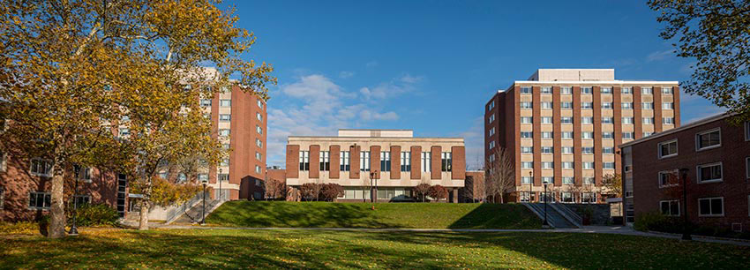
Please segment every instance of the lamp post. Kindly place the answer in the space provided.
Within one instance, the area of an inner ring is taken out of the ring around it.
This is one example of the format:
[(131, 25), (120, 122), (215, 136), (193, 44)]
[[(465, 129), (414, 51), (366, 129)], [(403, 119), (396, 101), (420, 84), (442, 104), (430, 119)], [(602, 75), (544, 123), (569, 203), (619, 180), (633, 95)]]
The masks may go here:
[(220, 167), (219, 170), (219, 174), (217, 175), (217, 179), (219, 183), (219, 190), (220, 200), (223, 200), (224, 198), (224, 193), (222, 187), (222, 182), (223, 182), (219, 177), (223, 172), (223, 168)]
[(76, 176), (74, 180), (75, 182), (73, 196), (74, 205), (74, 209), (71, 228), (69, 232), (69, 235), (73, 236), (77, 236), (78, 234), (76, 223), (78, 222), (76, 221), (77, 215), (77, 202), (76, 198), (79, 179), (81, 169), (80, 167), (76, 169)]
[[(372, 188), (371, 190), (371, 202), (373, 202), (372, 209), (375, 210), (375, 206), (374, 203), (377, 202), (377, 170), (370, 172), (371, 186), (373, 186), (374, 190)], [(372, 185), (373, 183), (374, 180), (374, 185)]]
[(548, 198), (547, 189), (547, 185), (548, 185), (545, 181), (544, 186), (544, 221), (543, 226), (545, 227), (549, 226), (547, 219), (547, 200), (548, 202), (547, 196)]
[(532, 202), (533, 178), (533, 171), (529, 171), (529, 177), (530, 181), (529, 185), (530, 189), (529, 191), (528, 202), (530, 203)]
[(692, 240), (692, 238), (690, 234), (690, 226), (688, 217), (687, 204), (687, 185), (686, 187), (687, 179), (687, 174), (689, 171), (689, 169), (685, 168), (680, 169), (680, 170), (682, 177), (683, 187), (682, 185), (683, 193), (683, 209), (684, 215), (683, 231), (682, 240)]
[(205, 217), (206, 199), (206, 193), (207, 181), (205, 180), (203, 181), (202, 182), (203, 186), (203, 190), (202, 209), (202, 214), (201, 225), (205, 225)]

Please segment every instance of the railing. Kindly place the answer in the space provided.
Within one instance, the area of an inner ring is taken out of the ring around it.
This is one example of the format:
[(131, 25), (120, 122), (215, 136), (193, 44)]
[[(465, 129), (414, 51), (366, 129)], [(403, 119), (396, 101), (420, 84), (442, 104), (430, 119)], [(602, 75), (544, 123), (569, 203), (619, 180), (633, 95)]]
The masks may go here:
[(555, 204), (557, 205), (553, 206), (559, 213), (565, 217), (570, 219), (574, 225), (579, 226), (580, 228), (583, 223), (582, 217), (568, 207), (563, 204)]
[(195, 204), (201, 201), (204, 197), (202, 193), (198, 193), (192, 198), (188, 201), (174, 208), (167, 211), (166, 225), (167, 224), (169, 224), (174, 221), (181, 216), (187, 211), (192, 208)]

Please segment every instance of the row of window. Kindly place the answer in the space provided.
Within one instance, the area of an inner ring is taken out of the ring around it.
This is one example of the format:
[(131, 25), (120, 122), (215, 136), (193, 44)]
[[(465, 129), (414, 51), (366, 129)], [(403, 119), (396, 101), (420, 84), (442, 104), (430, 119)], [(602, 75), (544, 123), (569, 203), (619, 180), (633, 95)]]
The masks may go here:
[[(32, 210), (46, 210), (50, 208), (51, 204), (51, 193), (45, 192), (29, 192), (29, 201), (28, 208)], [(75, 195), (74, 200), (69, 203), (79, 205), (87, 204), (91, 204), (91, 196), (87, 195)], [(2, 209), (2, 200), (0, 197), (0, 209)]]
[[(521, 165), (523, 169), (533, 169), (533, 161), (522, 161)], [(563, 169), (575, 169), (575, 162), (562, 162)], [(542, 169), (554, 169), (554, 162), (542, 162)], [(583, 162), (583, 169), (595, 169), (595, 162)], [(603, 162), (603, 169), (615, 169), (615, 162)]]
[[(633, 132), (621, 132), (622, 139), (635, 139), (635, 133)], [(519, 136), (522, 138), (532, 139), (534, 134), (533, 132), (521, 131)], [(594, 132), (581, 132), (581, 139), (594, 139)], [(541, 132), (542, 139), (554, 139), (554, 132)], [(574, 139), (574, 132), (562, 132), (562, 139)], [(602, 132), (602, 139), (614, 139), (614, 133), (610, 132)], [(654, 134), (650, 132), (644, 132), (642, 136), (646, 137)]]
[[(212, 99), (201, 99), (200, 102), (200, 106), (205, 107), (211, 107), (212, 103)], [(220, 106), (223, 107), (231, 107), (231, 99), (220, 99)], [(258, 100), (257, 103), (258, 107), (262, 109), (263, 108), (263, 104), (261, 100)]]
[[(654, 106), (653, 102), (641, 102), (642, 109), (654, 110)], [(631, 110), (634, 108), (632, 102), (621, 102), (621, 108), (627, 110)], [(533, 102), (520, 102), (520, 108), (525, 109), (533, 109)], [(541, 109), (554, 109), (553, 102), (541, 102)], [(662, 109), (666, 109), (669, 110), (674, 109), (674, 102), (663, 102), (662, 105)], [(601, 109), (613, 109), (614, 107), (612, 102), (601, 102)], [(581, 102), (581, 109), (593, 109), (593, 102)], [(560, 106), (564, 109), (573, 109), (573, 102), (562, 102)]]
[[(339, 170), (343, 172), (347, 172), (351, 170), (351, 155), (350, 151), (340, 151)], [(400, 153), (400, 172), (411, 172), (411, 152), (404, 151)], [(452, 152), (441, 152), (441, 172), (452, 172)], [(391, 171), (391, 152), (380, 152), (380, 165), (381, 171), (386, 172)], [(319, 166), (320, 171), (330, 171), (330, 151), (320, 151)], [(310, 165), (309, 151), (300, 151), (299, 160), (299, 171), (309, 171)], [(431, 172), (431, 152), (421, 152), (421, 167), (422, 172)], [(370, 171), (370, 151), (362, 151), (360, 154), (360, 171)]]
[[(709, 198), (698, 198), (698, 212), (699, 216), (706, 217), (717, 217), (724, 216), (724, 197), (713, 197)], [(672, 216), (681, 216), (680, 200), (664, 200), (659, 202), (659, 206), (660, 210), (663, 215)], [(748, 196), (749, 204), (750, 208), (750, 196)]]
[[(579, 198), (581, 203), (597, 203), (597, 194), (593, 192), (580, 192)], [(574, 192), (560, 192), (560, 202), (567, 203), (575, 203)], [(532, 193), (526, 192), (520, 192), (519, 196), (521, 202), (529, 202), (529, 199), (534, 202), (536, 194)], [(548, 193), (542, 192), (540, 194), (540, 201), (555, 202), (556, 200), (553, 192)]]
[[(573, 87), (561, 87), (560, 90), (561, 94), (566, 95), (573, 95)], [(593, 94), (593, 87), (589, 86), (584, 86), (579, 88), (582, 94)], [(553, 88), (551, 87), (540, 87), (540, 94), (553, 94)], [(520, 94), (532, 94), (533, 92), (532, 87), (525, 86), (520, 89)], [(613, 94), (613, 87), (600, 87), (600, 93), (605, 94)], [(641, 87), (641, 94), (652, 95), (653, 93), (653, 88), (649, 87)], [(661, 87), (661, 94), (673, 94), (673, 88), (671, 87)], [(632, 87), (621, 87), (621, 94), (632, 94), (633, 92)]]
[[(634, 117), (621, 117), (621, 124), (635, 124)], [(583, 116), (585, 117), (581, 117), (581, 124), (594, 124), (594, 117), (587, 117)], [(559, 121), (563, 124), (573, 124), (574, 122), (573, 117), (561, 117)], [(614, 118), (612, 117), (601, 117), (601, 124), (614, 124)], [(652, 117), (642, 117), (642, 124), (654, 124), (656, 118)], [(522, 124), (533, 124), (533, 117), (521, 117), (520, 119)], [(674, 117), (662, 117), (662, 124), (674, 124)], [(553, 124), (553, 117), (541, 117), (542, 124)]]
[[(554, 154), (554, 147), (548, 146), (544, 146), (546, 147), (541, 147), (541, 152), (544, 154)], [(521, 153), (528, 154), (532, 154), (534, 146), (521, 146)], [(615, 154), (615, 148), (613, 147), (602, 147), (602, 154)], [(581, 152), (584, 154), (594, 154), (594, 147), (581, 147)], [(561, 147), (562, 153), (565, 154), (574, 154), (574, 147)]]

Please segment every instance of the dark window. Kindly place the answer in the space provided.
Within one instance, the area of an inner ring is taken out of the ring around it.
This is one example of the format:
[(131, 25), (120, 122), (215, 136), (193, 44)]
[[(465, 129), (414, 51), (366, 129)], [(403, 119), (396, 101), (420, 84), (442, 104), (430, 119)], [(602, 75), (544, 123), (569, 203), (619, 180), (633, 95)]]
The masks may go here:
[(719, 146), (721, 144), (720, 131), (719, 129), (711, 131), (702, 133), (697, 135), (697, 139), (698, 147), (696, 148), (701, 149), (715, 146)]
[(723, 216), (723, 198), (719, 197), (720, 198), (705, 198), (699, 199), (699, 214), (702, 216)]
[(442, 171), (445, 172), (451, 172), (452, 170), (452, 153), (450, 152), (443, 152), (442, 154), (441, 163)]

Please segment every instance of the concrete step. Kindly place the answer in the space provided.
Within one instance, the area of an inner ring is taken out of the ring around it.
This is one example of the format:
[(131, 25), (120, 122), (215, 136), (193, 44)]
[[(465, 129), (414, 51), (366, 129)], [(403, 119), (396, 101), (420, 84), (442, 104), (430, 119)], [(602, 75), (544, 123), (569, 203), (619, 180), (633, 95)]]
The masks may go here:
[(554, 208), (548, 205), (547, 204), (546, 210), (544, 203), (523, 203), (542, 220), (546, 218), (549, 225), (554, 228), (577, 228), (578, 226), (567, 219), (559, 212)]
[[(188, 210), (181, 216), (174, 221), (173, 224), (181, 224), (198, 223), (202, 221), (203, 215), (203, 203), (201, 202), (195, 205), (195, 206)], [(206, 207), (205, 216), (208, 216), (217, 206), (223, 202), (222, 200), (207, 200), (205, 204)]]

